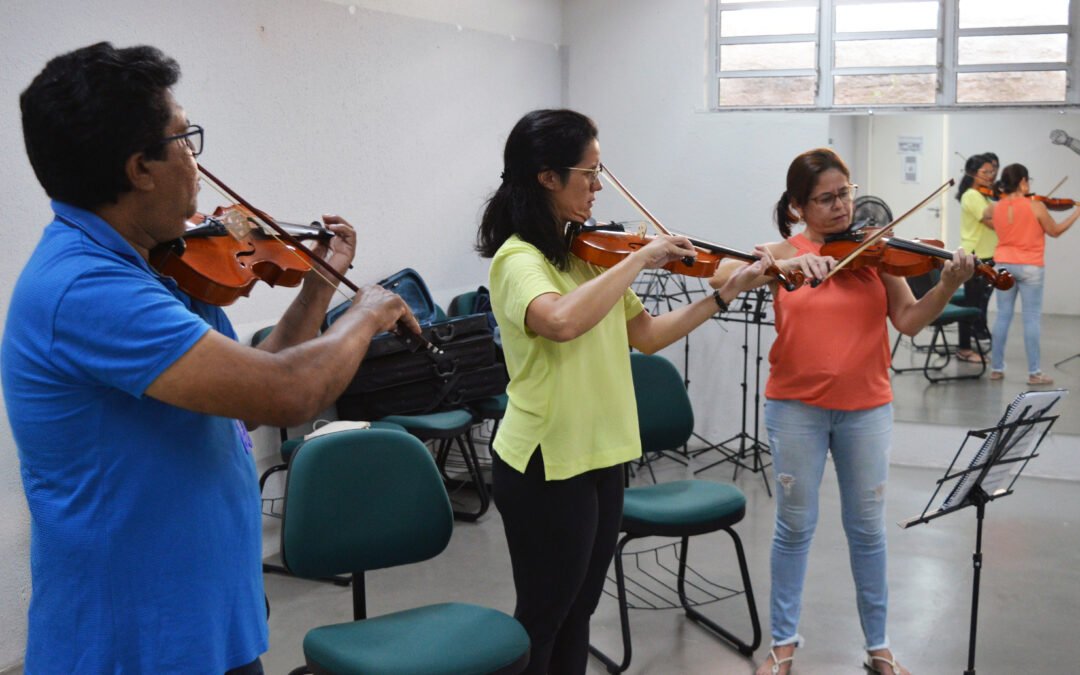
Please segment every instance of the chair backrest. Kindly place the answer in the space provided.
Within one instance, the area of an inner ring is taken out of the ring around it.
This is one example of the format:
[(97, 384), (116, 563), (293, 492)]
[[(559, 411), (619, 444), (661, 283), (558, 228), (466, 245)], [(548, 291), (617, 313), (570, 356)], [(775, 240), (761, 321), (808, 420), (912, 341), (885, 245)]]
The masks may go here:
[(450, 303), (447, 310), (447, 314), (452, 317), (466, 315), (472, 313), (478, 291), (469, 291), (458, 295), (453, 298)]
[(634, 352), (630, 355), (642, 446), (643, 452), (655, 452), (678, 448), (688, 441), (694, 429), (694, 418), (692, 406), (682, 377), (672, 363), (662, 356)]
[(289, 466), (282, 526), (282, 556), (286, 567), (296, 576), (315, 578), (366, 571), (426, 560), (445, 550), (453, 528), (451, 504), (429, 450), (415, 437), (399, 431), (368, 429), (331, 433), (308, 440), (293, 453)]

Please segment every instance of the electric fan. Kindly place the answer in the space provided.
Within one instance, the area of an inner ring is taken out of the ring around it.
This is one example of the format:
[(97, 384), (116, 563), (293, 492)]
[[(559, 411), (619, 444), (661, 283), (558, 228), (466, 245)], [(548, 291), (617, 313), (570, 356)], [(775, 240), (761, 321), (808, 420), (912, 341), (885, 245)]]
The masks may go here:
[(883, 227), (893, 220), (892, 212), (883, 200), (875, 196), (865, 195), (857, 198), (854, 203), (854, 210), (853, 221), (857, 223), (865, 221), (865, 227)]

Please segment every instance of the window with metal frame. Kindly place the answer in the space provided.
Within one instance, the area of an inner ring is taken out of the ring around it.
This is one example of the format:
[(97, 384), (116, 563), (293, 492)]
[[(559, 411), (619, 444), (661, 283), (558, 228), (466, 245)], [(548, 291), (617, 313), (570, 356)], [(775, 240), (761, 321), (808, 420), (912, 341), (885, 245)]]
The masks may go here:
[(849, 110), (889, 108), (926, 110), (937, 109), (1066, 106), (1080, 105), (1080, 86), (1077, 82), (1080, 0), (710, 0), (708, 103), (712, 110), (780, 109)]

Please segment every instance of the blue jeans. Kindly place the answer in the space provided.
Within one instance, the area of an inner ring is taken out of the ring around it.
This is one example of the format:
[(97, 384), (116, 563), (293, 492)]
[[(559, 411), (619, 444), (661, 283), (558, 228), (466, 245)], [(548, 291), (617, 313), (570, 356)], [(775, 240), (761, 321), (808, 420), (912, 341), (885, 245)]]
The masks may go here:
[(848, 543), (850, 564), (856, 587), (857, 606), (867, 650), (887, 647), (886, 624), (888, 592), (886, 578), (885, 489), (892, 429), (892, 403), (861, 411), (831, 410), (788, 400), (767, 400), (765, 407), (765, 419), (776, 479), (776, 520), (771, 556), (771, 584), (770, 615), (773, 645), (802, 644), (802, 638), (797, 632), (809, 550), (818, 518), (818, 495), (828, 453), (832, 452), (840, 489), (842, 521)]
[(1009, 329), (1014, 313), (1014, 306), (1018, 293), (1021, 300), (1025, 348), (1028, 364), (1028, 375), (1041, 374), (1040, 361), (1040, 340), (1045, 268), (1041, 266), (1004, 263), (1000, 265), (1009, 271), (1015, 279), (1015, 285), (1007, 291), (995, 290), (998, 311), (992, 332), (991, 367), (993, 371), (1005, 371), (1004, 355)]

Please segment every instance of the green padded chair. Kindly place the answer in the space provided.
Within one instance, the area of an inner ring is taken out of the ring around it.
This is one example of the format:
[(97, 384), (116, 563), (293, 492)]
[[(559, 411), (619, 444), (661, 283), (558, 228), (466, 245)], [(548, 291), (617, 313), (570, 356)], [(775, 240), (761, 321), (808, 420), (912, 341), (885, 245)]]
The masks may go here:
[(449, 675), (522, 672), (529, 659), (529, 638), (517, 620), (497, 610), (461, 603), (433, 604), (367, 619), (364, 572), (427, 560), (444, 551), (453, 530), (451, 508), (440, 477), (427, 448), (414, 437), (394, 431), (370, 429), (329, 434), (308, 440), (293, 453), (288, 474), (282, 533), (282, 554), (290, 573), (305, 578), (323, 578), (346, 573), (353, 575), (353, 621), (314, 628), (305, 635), (303, 646), (306, 664), (292, 673)]
[[(471, 431), (476, 421), (472, 412), (464, 409), (409, 415), (393, 415), (382, 418), (380, 422), (399, 425), (422, 442), (432, 441), (435, 445), (435, 461), (448, 487), (452, 489), (468, 484), (474, 488), (478, 499), (478, 506), (473, 510), (453, 510), (454, 517), (460, 520), (471, 522), (478, 520), (489, 508), (491, 499), (476, 449), (471, 436)], [(466, 482), (447, 475), (446, 466), (450, 452), (455, 446), (460, 453), (469, 477)]]
[[(303, 437), (283, 440), (280, 449), (281, 463), (269, 467), (260, 478), (260, 494), (262, 494), (267, 480), (275, 473), (287, 471), (293, 453), (307, 441)], [(405, 428), (393, 423), (376, 421), (371, 423), (371, 429), (379, 429), (407, 433)], [(262, 568), (264, 573), (289, 574), (288, 570), (282, 565), (264, 562)], [(350, 576), (339, 576), (323, 579), (340, 586), (348, 586), (351, 582)], [(280, 513), (274, 511), (273, 505), (269, 514), (264, 509), (264, 515), (280, 518)], [(264, 505), (267, 501), (284, 503), (284, 497), (268, 500), (263, 498)]]
[[(737, 487), (708, 480), (691, 479), (630, 488), (625, 491), (622, 530), (614, 558), (615, 574), (623, 647), (622, 660), (618, 663), (591, 644), (590, 652), (603, 662), (610, 673), (620, 673), (628, 668), (632, 654), (627, 586), (623, 558), (625, 545), (634, 540), (649, 537), (679, 538), (678, 567), (675, 577), (677, 600), (687, 617), (728, 641), (747, 657), (761, 644), (761, 630), (742, 541), (733, 528), (745, 515), (746, 498)], [(730, 591), (726, 598), (745, 593), (753, 636), (748, 644), (698, 611), (687, 597), (687, 558), (689, 537), (721, 530), (726, 532), (733, 541), (740, 569), (743, 591)], [(694, 416), (682, 377), (672, 363), (662, 356), (632, 353), (630, 357), (636, 398), (643, 453), (656, 453), (681, 447), (689, 440), (694, 428)]]
[[(978, 308), (953, 304), (956, 300), (957, 294), (963, 294), (961, 287), (937, 317), (928, 326), (933, 330), (929, 345), (919, 345), (910, 337), (912, 349), (917, 352), (925, 352), (925, 359), (922, 365), (907, 367), (896, 367), (895, 362), (897, 351), (905, 336), (901, 333), (897, 335), (892, 348), (890, 366), (893, 372), (898, 374), (908, 372), (921, 371), (926, 379), (933, 383), (956, 380), (979, 379), (986, 370), (986, 355), (980, 341), (976, 339), (971, 340), (983, 362), (975, 372), (959, 372), (955, 375), (939, 375), (951, 362), (955, 349), (949, 342), (945, 327), (965, 321), (977, 324), (983, 315)], [(940, 277), (940, 270), (933, 270), (929, 273), (906, 279), (916, 298), (920, 298), (934, 286)], [(964, 362), (959, 362), (961, 367), (965, 367)]]

